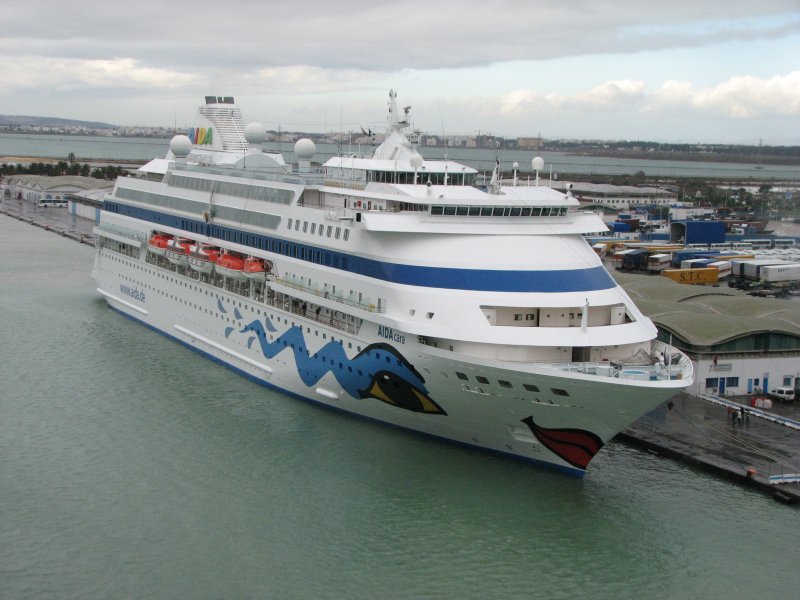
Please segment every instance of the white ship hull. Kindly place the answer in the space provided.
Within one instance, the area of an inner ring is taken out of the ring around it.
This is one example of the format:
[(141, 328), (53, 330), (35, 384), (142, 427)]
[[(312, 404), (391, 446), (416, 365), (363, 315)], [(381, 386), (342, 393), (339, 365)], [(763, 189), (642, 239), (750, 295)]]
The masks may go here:
[[(112, 308), (271, 388), (298, 396), (310, 401), (398, 427), (542, 464), (581, 476), (592, 457), (614, 435), (676, 393), (676, 382), (667, 380), (659, 390), (650, 382), (507, 364), (496, 361), (481, 361), (422, 345), (398, 332), (394, 335), (400, 343), (391, 343), (376, 334), (378, 326), (363, 323), (361, 337), (351, 336), (309, 314), (297, 314), (198, 280), (189, 270), (166, 271), (138, 257), (121, 258), (117, 253), (100, 249), (94, 271), (99, 291)], [(379, 398), (409, 378), (408, 370), (419, 375), (426, 399), (411, 397), (410, 408)], [(488, 378), (490, 384), (467, 384), (456, 376), (459, 371)], [(380, 357), (358, 360), (359, 351), (371, 346)], [(378, 373), (397, 371), (399, 377), (384, 381)], [(535, 381), (540, 392), (526, 391), (523, 382)], [(316, 372), (303, 378), (300, 374), (309, 370), (309, 362), (316, 363)], [(172, 298), (179, 294), (183, 301), (178, 307)], [(289, 339), (286, 347), (268, 348)], [(304, 344), (310, 356), (306, 358), (299, 344)], [(342, 349), (327, 356), (325, 350)], [(511, 387), (500, 387), (499, 381), (507, 382)]]

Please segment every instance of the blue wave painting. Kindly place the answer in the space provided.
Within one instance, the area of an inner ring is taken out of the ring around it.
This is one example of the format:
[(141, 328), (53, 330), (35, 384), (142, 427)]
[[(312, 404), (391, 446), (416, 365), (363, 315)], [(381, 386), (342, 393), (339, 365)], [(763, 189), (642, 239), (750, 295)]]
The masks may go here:
[(329, 342), (313, 355), (308, 349), (300, 326), (293, 326), (273, 341), (268, 341), (267, 331), (277, 331), (268, 318), (263, 324), (260, 320), (255, 320), (244, 326), (238, 333), (255, 335), (248, 340), (248, 348), (256, 339), (264, 356), (270, 360), (286, 349), (293, 352), (299, 375), (304, 384), (310, 387), (315, 385), (326, 373), (331, 372), (344, 390), (354, 398), (374, 398), (396, 407), (411, 411), (432, 414), (446, 415), (445, 411), (429, 397), (422, 377), (410, 363), (393, 347), (384, 343), (369, 345), (350, 360), (342, 345), (334, 341)]

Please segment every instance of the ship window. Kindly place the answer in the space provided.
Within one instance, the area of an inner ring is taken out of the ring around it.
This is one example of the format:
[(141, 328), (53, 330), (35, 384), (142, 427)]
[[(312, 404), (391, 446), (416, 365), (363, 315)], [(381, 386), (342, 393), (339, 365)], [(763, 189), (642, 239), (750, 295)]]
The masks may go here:
[(456, 209), (456, 207), (450, 206), (445, 206), (444, 209), (444, 215), (446, 215), (450, 216), (455, 215)]
[(526, 217), (531, 215), (531, 208), (522, 208), (521, 212), (521, 216)]
[(308, 229), (308, 223), (309, 222), (305, 221), (303, 223), (303, 232), (306, 233)]
[(472, 206), (471, 208), (470, 206), (468, 212), (469, 216), (479, 216), (481, 212), (481, 207), (476, 206)]
[(555, 395), (562, 396), (569, 396), (569, 393), (565, 390), (557, 388), (551, 388), (551, 390)]
[(456, 214), (460, 216), (463, 216), (468, 215), (468, 211), (469, 211), (468, 207), (464, 206), (458, 206), (456, 210)]
[(502, 207), (494, 207), (493, 210), (492, 215), (495, 216), (503, 216), (504, 212), (504, 208)]
[(349, 239), (349, 229), (345, 229), (344, 232), (344, 241), (348, 241)]
[(443, 206), (433, 205), (435, 206), (431, 206), (431, 215), (442, 215), (443, 213)]
[(330, 225), (328, 226), (327, 227), (327, 237), (330, 238), (331, 236), (333, 227)]
[(518, 313), (516, 314), (514, 314), (514, 321), (521, 321), (523, 316), (522, 314)]
[(300, 222), (301, 221), (297, 220), (295, 222), (295, 230), (298, 231), (299, 231)]
[(340, 239), (341, 232), (341, 228), (340, 227), (336, 227), (335, 232), (335, 239)]
[(484, 206), (485, 207), (481, 207), (481, 216), (492, 216), (493, 211), (492, 207)]
[(525, 320), (531, 321), (529, 320), (535, 320), (536, 315), (531, 313), (529, 313), (525, 315)]
[(524, 383), (523, 386), (525, 390), (532, 392), (538, 392), (540, 391), (538, 387), (532, 384)]
[(465, 381), (468, 380), (468, 376), (465, 374), (461, 372), (456, 372), (456, 376), (460, 379)]
[(503, 380), (498, 380), (498, 384), (502, 387), (507, 388), (511, 388), (513, 387), (511, 383), (509, 381)]
[(316, 233), (316, 225), (315, 223), (311, 223), (311, 230), (310, 232), (312, 235)]
[(325, 229), (324, 225), (320, 225), (319, 228), (319, 235), (322, 236), (324, 235), (324, 231)]
[(434, 313), (432, 312), (428, 312), (426, 315), (426, 316), (428, 319), (432, 319), (434, 317)]
[(485, 384), (489, 384), (489, 379), (483, 376), (476, 376), (476, 380), (480, 383)]
[(532, 216), (541, 216), (542, 214), (542, 208), (540, 207), (538, 208), (533, 208), (532, 211)]
[(520, 216), (521, 210), (520, 208), (516, 207), (512, 207), (510, 210), (510, 216), (515, 217), (516, 217)]
[(293, 219), (291, 218), (288, 219), (287, 229), (291, 229), (293, 221)]

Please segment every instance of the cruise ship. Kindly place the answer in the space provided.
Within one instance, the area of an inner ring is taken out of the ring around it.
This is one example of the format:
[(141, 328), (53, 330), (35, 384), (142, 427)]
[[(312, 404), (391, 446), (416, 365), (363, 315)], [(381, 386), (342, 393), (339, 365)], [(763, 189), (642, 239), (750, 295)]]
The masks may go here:
[(171, 140), (166, 158), (152, 160), (134, 176), (120, 177), (102, 205), (93, 273), (98, 291), (113, 309), (277, 391), (378, 422), (552, 467), (580, 477), (607, 440), (693, 382), (692, 364), (684, 354), (657, 337), (657, 330), (612, 278), (583, 236), (607, 229), (597, 215), (579, 212), (577, 200), (538, 181), (543, 159), (532, 158), (536, 179), (504, 178), (499, 165), (480, 185), (476, 169), (450, 160), (424, 160), (408, 137), (410, 107), (398, 109), (395, 91), (389, 92), (386, 138), (369, 155), (343, 154), (315, 162), (316, 146), (309, 138), (296, 141), (293, 162), (261, 149), (267, 135), (261, 123), (246, 124), (232, 97), (208, 96), (198, 110), (195, 127)]

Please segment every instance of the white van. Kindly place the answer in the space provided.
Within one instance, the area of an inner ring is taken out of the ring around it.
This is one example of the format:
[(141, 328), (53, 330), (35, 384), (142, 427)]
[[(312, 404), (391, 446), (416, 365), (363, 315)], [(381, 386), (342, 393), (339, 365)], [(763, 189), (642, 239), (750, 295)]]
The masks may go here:
[(795, 392), (793, 388), (787, 387), (777, 387), (779, 388), (774, 388), (769, 391), (768, 396), (776, 400), (786, 402), (792, 402), (795, 398)]

